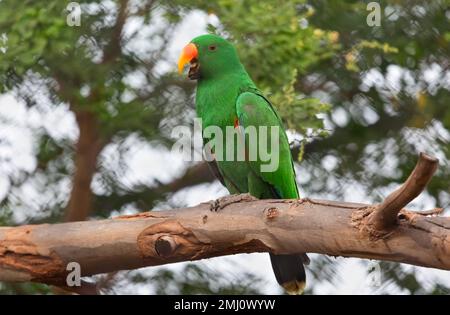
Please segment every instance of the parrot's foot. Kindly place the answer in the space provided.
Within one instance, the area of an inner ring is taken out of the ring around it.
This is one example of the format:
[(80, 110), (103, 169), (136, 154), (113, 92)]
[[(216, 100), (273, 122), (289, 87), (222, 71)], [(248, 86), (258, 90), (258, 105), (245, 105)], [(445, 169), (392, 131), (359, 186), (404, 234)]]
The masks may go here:
[(258, 199), (254, 197), (247, 193), (245, 194), (236, 194), (222, 197), (210, 202), (210, 210), (216, 212), (220, 210), (225, 208), (227, 206), (234, 203), (245, 202), (254, 201)]

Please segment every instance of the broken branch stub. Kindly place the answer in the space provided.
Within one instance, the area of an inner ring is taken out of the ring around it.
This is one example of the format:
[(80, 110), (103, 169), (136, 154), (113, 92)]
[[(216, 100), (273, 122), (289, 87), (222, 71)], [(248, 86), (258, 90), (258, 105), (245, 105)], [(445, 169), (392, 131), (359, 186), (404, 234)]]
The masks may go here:
[(424, 153), (420, 153), (418, 161), (414, 169), (406, 181), (398, 189), (393, 192), (380, 204), (376, 206), (369, 219), (369, 223), (374, 230), (379, 231), (388, 231), (396, 226), (398, 213), (410, 202), (420, 194), (425, 189), (438, 167), (438, 159), (435, 158)]

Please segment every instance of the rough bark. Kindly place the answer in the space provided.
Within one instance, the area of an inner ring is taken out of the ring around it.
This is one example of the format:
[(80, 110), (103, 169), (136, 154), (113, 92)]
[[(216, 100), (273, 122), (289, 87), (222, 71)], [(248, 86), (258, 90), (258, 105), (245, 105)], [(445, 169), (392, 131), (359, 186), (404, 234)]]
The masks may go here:
[[(371, 205), (342, 202), (304, 199), (296, 200), (256, 200), (248, 195), (230, 196), (189, 208), (164, 211), (155, 211), (120, 217), (108, 220), (0, 228), (0, 281), (33, 281), (63, 285), (67, 274), (66, 267), (69, 262), (79, 262), (83, 276), (120, 270), (159, 265), (180, 261), (195, 260), (238, 253), (269, 252), (280, 254), (309, 252), (337, 256), (365, 258), (399, 262), (428, 267), (450, 270), (450, 218), (435, 216), (443, 210), (435, 208), (431, 211), (415, 212), (402, 209), (404, 203), (411, 201), (424, 186), (434, 172), (437, 160), (421, 154), (418, 165), (406, 183), (379, 205)], [(395, 213), (394, 222), (388, 220), (380, 213)], [(388, 224), (379, 224), (378, 220), (389, 222)]]

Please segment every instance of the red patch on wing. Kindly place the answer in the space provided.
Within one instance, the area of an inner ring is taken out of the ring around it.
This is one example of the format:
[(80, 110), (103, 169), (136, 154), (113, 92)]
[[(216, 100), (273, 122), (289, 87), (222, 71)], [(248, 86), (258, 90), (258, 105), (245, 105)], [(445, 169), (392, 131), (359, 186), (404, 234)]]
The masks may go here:
[(234, 128), (235, 128), (239, 127), (239, 121), (237, 117), (235, 117), (234, 122)]

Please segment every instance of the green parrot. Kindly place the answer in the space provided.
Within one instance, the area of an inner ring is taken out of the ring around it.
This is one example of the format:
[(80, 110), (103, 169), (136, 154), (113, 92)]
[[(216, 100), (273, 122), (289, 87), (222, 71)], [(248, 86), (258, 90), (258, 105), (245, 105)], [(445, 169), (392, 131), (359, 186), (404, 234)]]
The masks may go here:
[[(281, 132), (268, 135), (265, 143), (267, 148), (273, 139), (277, 141), (277, 152), (268, 152), (277, 154), (277, 167), (264, 171), (262, 166), (268, 162), (258, 157), (249, 159), (249, 150), (258, 150), (262, 142), (254, 141), (253, 145), (247, 133), (241, 141), (231, 141), (226, 137), (220, 142), (223, 146), (219, 159), (218, 152), (211, 148), (211, 156), (216, 159), (209, 159), (209, 163), (214, 173), (231, 194), (247, 193), (259, 199), (279, 199), (300, 198), (295, 179), (295, 173), (288, 140), (283, 128), (280, 118), (272, 105), (256, 86), (240, 61), (236, 50), (232, 44), (219, 36), (208, 34), (194, 38), (183, 50), (178, 63), (179, 72), (182, 72), (186, 64), (190, 64), (188, 77), (193, 80), (197, 80), (196, 103), (197, 115), (201, 118), (204, 144), (210, 144), (211, 138), (204, 136), (208, 127), (217, 126), (225, 134), (229, 128), (239, 128), (242, 136), (242, 129), (248, 128), (252, 126), (256, 128), (257, 138), (261, 136), (260, 132), (269, 128), (277, 127)], [(271, 263), (277, 282), (290, 294), (301, 294), (305, 286), (306, 276), (304, 266), (309, 261), (306, 254), (290, 255), (278, 255), (270, 254)], [(244, 158), (240, 158), (235, 154), (225, 155), (224, 152), (238, 152), (238, 145), (243, 145), (245, 149)]]

